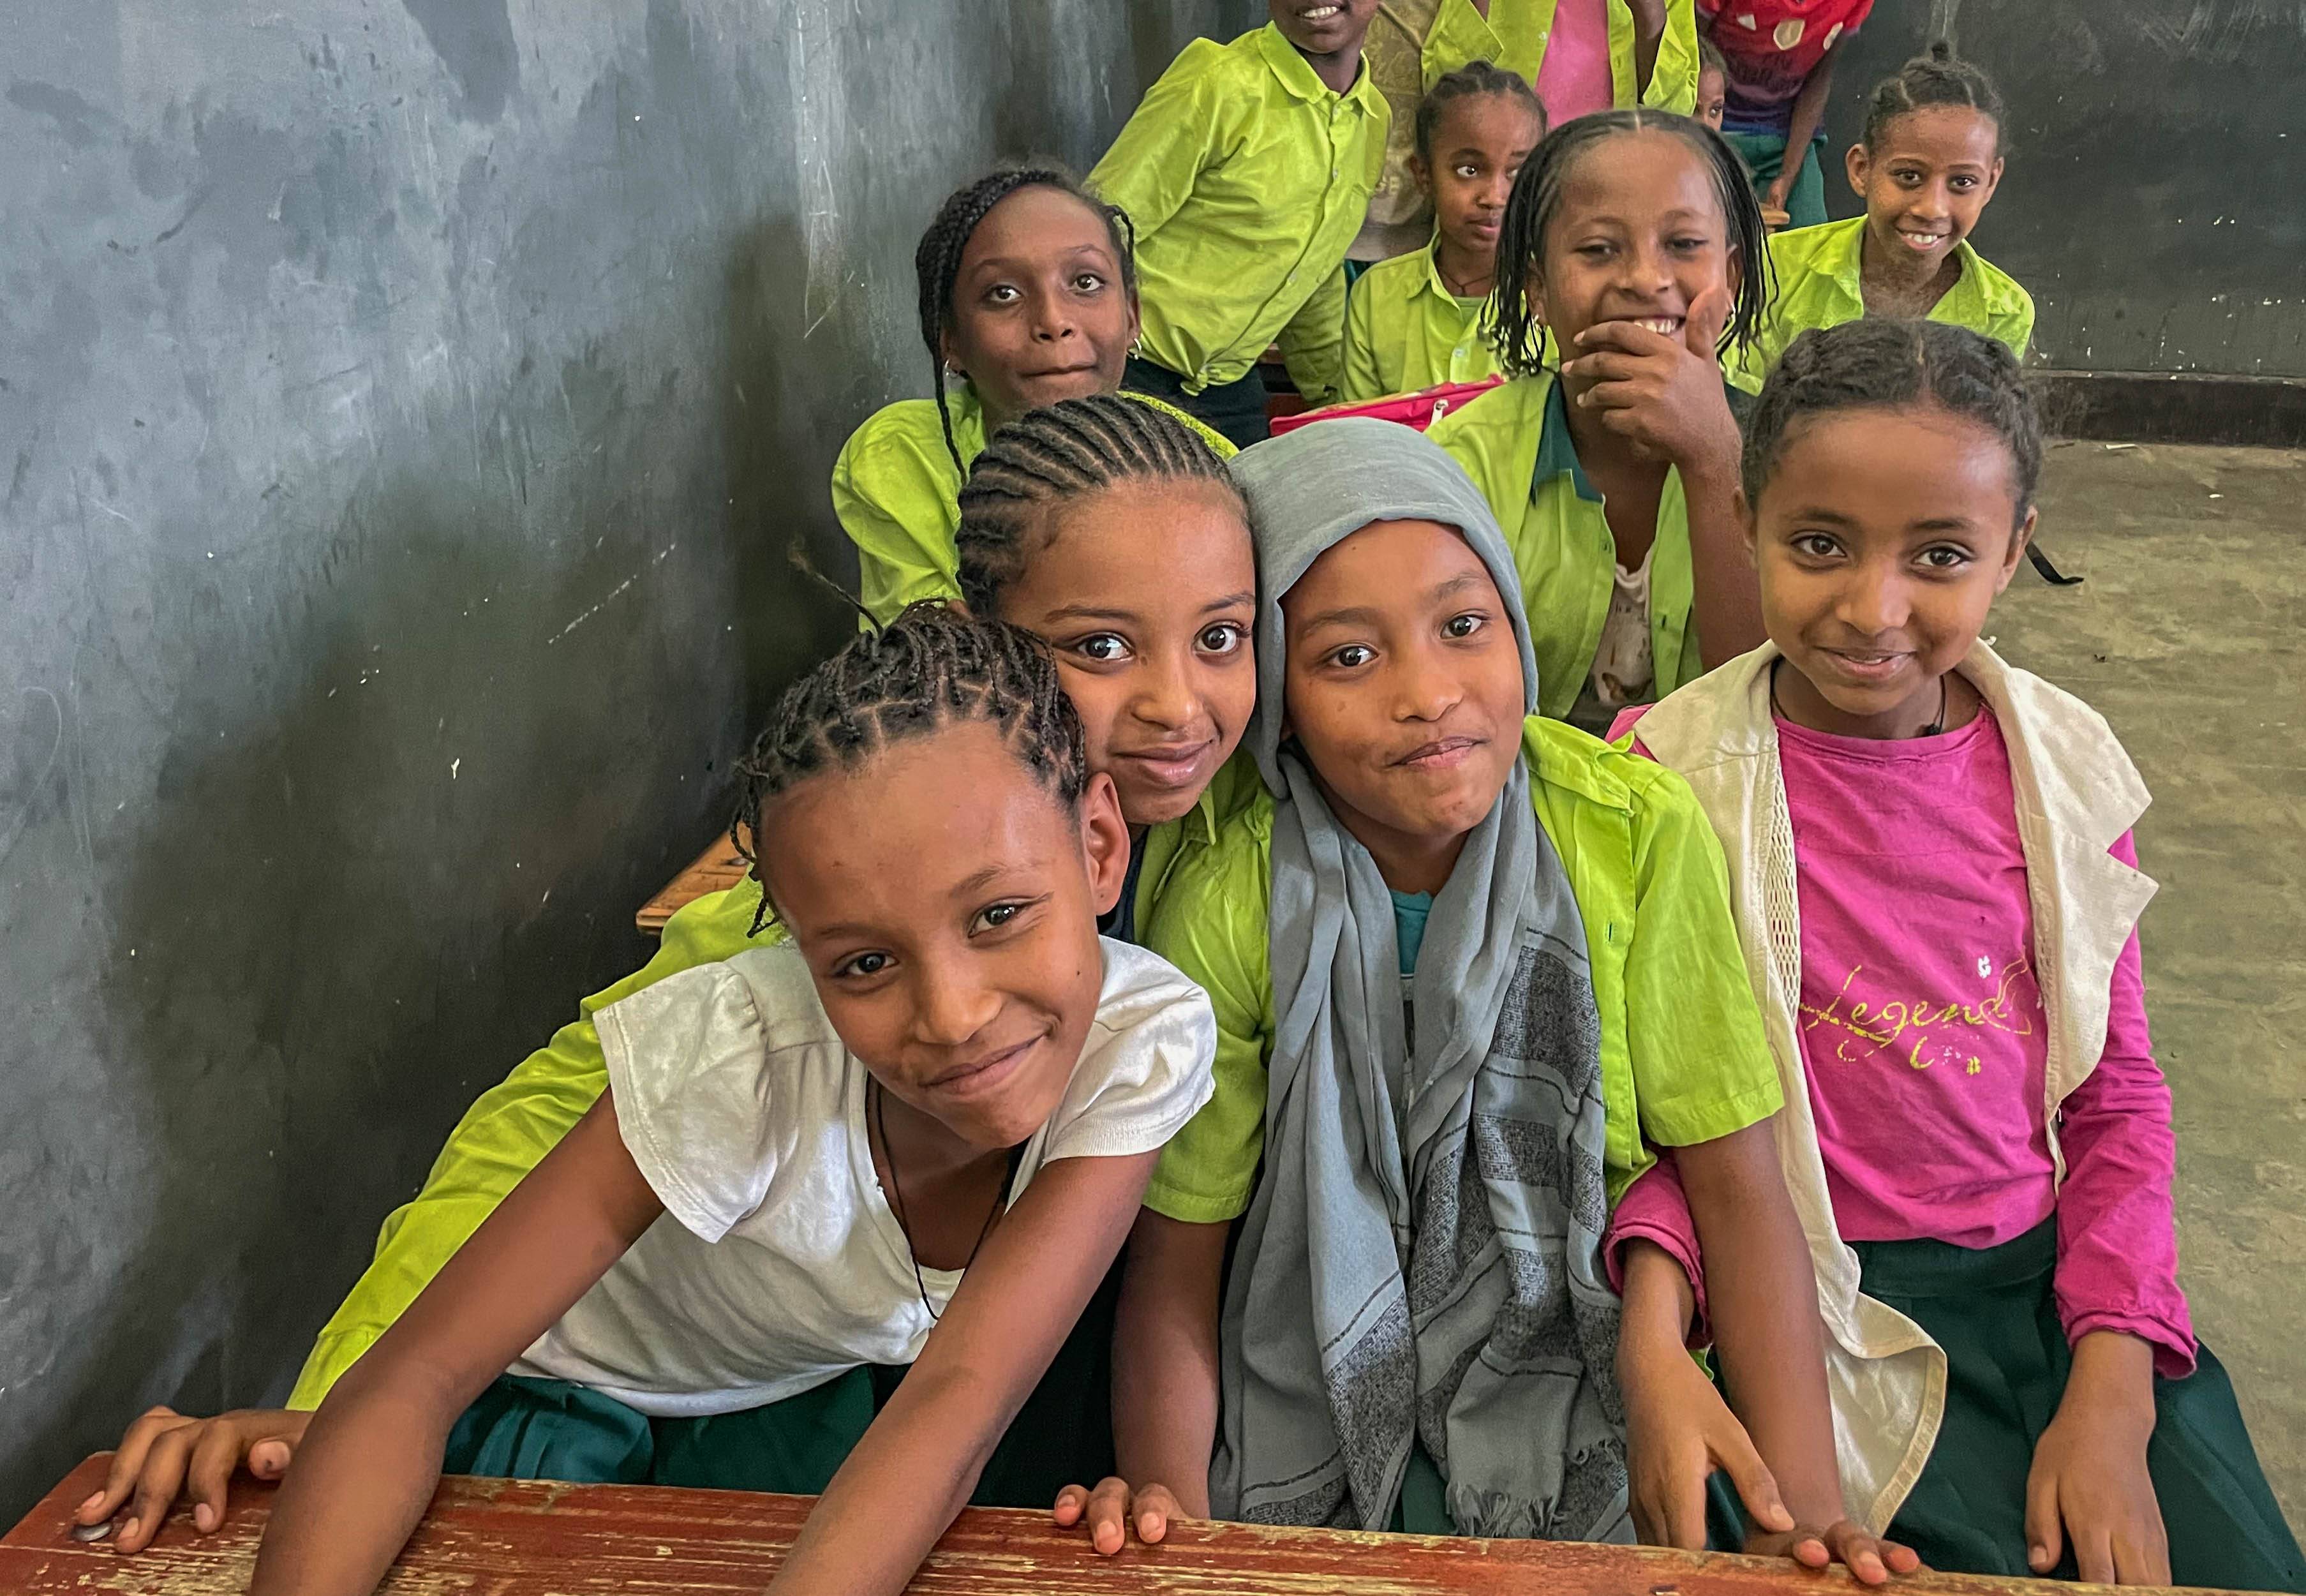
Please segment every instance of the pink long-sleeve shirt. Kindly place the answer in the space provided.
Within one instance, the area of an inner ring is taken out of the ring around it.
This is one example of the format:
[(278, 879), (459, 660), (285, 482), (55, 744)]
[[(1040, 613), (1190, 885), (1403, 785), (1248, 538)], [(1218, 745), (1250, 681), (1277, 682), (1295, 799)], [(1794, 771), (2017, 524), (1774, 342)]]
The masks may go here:
[[(2056, 1302), (2070, 1342), (2097, 1329), (2136, 1335), (2154, 1345), (2157, 1372), (2174, 1378), (2191, 1371), (2195, 1349), (2187, 1304), (2176, 1279), (2170, 1092), (2153, 1056), (2135, 932), (2114, 965), (2105, 1047), (2095, 1071), (2063, 1101), (2058, 1131), (2069, 1173), (2059, 1189), (2044, 1119), (2047, 1028), (2037, 976), (2031, 906), (2006, 748), (1994, 715), (1984, 708), (1969, 724), (1940, 737), (1891, 741), (1839, 737), (1779, 721), (1781, 759), (1796, 849), (1803, 963), (1798, 1035), (1836, 1226), (1849, 1242), (1933, 1239), (1979, 1250), (2011, 1240), (2057, 1215)], [(1659, 1243), (1690, 1272), (1703, 1310), (1702, 1258), (1678, 1182), (1667, 1161), (1629, 1190), (1614, 1216), (1608, 1253), (1614, 1277), (1624, 1242), (1638, 1237)], [(2134, 867), (2133, 840), (2125, 833), (2110, 851)]]

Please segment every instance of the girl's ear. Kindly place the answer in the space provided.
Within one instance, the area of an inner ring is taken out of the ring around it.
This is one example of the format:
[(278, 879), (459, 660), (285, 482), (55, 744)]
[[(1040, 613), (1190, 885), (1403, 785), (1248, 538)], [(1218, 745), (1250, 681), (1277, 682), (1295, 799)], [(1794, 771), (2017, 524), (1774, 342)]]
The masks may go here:
[(1861, 141), (1853, 144), (1847, 152), (1845, 165), (1848, 180), (1854, 192), (1862, 198), (1865, 194), (1871, 166), (1871, 156)]
[(1139, 294), (1133, 288), (1128, 294), (1128, 331), (1130, 346), (1133, 350), (1139, 341), (1141, 331), (1140, 299)]
[(1108, 774), (1101, 772), (1091, 774), (1079, 803), (1078, 824), (1094, 910), (1100, 916), (1110, 912), (1118, 901), (1127, 877), (1132, 843), (1115, 786)]
[(967, 374), (960, 365), (956, 358), (951, 332), (949, 329), (940, 329), (939, 339), (939, 351), (941, 363), (947, 372), (961, 375), (965, 378)]
[(2036, 530), (2038, 515), (2038, 508), (2029, 507), (2023, 519), (2013, 533), (1996, 577), (1994, 592), (1997, 596), (2005, 592)]
[(1421, 192), (1430, 200), (1433, 193), (1431, 173), (1428, 163), (1422, 155), (1413, 153), (1407, 161), (1408, 168)]
[(1989, 172), (1985, 186), (1985, 192), (1979, 201), (1981, 207), (1991, 201), (2004, 170), (2005, 163), (2003, 158), (1997, 156)]

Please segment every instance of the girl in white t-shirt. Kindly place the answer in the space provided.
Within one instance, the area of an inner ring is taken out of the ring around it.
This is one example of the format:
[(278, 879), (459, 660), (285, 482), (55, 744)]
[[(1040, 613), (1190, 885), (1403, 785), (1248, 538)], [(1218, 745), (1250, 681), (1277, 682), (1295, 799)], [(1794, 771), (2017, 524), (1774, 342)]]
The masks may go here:
[(1206, 996), (1157, 957), (1097, 935), (1097, 917), (1119, 896), (1131, 850), (1111, 778), (1087, 772), (1080, 723), (1044, 646), (1022, 630), (925, 605), (853, 643), (790, 690), (745, 767), (764, 898), (792, 938), (672, 977), (600, 1012), (610, 1091), (504, 1202), (320, 1406), (275, 1506), (255, 1573), (256, 1593), (371, 1592), (425, 1509), (447, 1449), (507, 1472), (567, 1479), (615, 1467), (615, 1446), (710, 1447), (714, 1425), (738, 1426), (747, 1445), (811, 1446), (822, 1418), (805, 1399), (860, 1365), (912, 1365), (834, 1475), (779, 1574), (776, 1589), (898, 1592), (949, 1523), (1122, 1244), (1159, 1149), (1210, 1095), (1214, 1027)]

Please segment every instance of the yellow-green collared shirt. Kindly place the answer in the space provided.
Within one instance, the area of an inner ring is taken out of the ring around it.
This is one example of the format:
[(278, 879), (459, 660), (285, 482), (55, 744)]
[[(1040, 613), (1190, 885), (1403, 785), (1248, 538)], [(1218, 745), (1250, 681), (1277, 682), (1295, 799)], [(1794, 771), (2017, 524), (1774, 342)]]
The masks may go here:
[[(1608, 1186), (1612, 1203), (1654, 1157), (1646, 1142), (1677, 1147), (1714, 1139), (1769, 1117), (1783, 1102), (1731, 918), (1726, 868), (1715, 835), (1684, 780), (1649, 761), (1559, 722), (1532, 716), (1523, 736), (1533, 807), (1566, 869), (1584, 924), (1601, 1030)], [(1189, 847), (1150, 922), (1145, 943), (1209, 992), (1218, 1025), (1215, 1096), (1165, 1150), (1144, 1202), (1182, 1223), (1223, 1223), (1246, 1209), (1262, 1151), (1268, 1059), (1275, 1028), (1268, 946), (1272, 798), (1260, 790), (1257, 801), (1227, 818), (1211, 842)]]
[[(1866, 314), (1862, 291), (1861, 256), (1866, 218), (1862, 216), (1779, 234), (1771, 238), (1768, 250), (1777, 290), (1755, 346), (1730, 366), (1730, 381), (1748, 393), (1758, 393), (1770, 370), (1799, 332), (1861, 319)], [(1929, 320), (1962, 326), (2003, 342), (2022, 363), (2028, 351), (2034, 323), (2034, 307), (2029, 294), (2010, 276), (1987, 263), (1965, 239), (1954, 246), (1962, 274), (1927, 314)]]
[(1096, 192), (1127, 210), (1135, 226), (1144, 352), (1183, 378), (1191, 394), (1237, 380), (1277, 337), (1292, 374), (1311, 404), (1334, 398), (1339, 377), (1345, 306), (1344, 259), (1362, 222), (1382, 160), (1389, 114), (1363, 63), (1350, 92), (1335, 93), (1271, 24), (1231, 41), (1192, 40), (1152, 88), (1088, 181)]
[[(935, 400), (915, 399), (893, 403), (868, 417), (845, 444), (833, 467), (831, 488), (836, 516), (858, 552), (861, 604), (875, 621), (886, 625), (910, 602), (958, 595), (955, 538), (963, 473), (948, 450)], [(986, 442), (982, 407), (973, 389), (964, 385), (946, 397), (954, 444), (963, 463), (973, 464)], [(1233, 457), (1236, 446), (1185, 413), (1149, 395), (1124, 394), (1188, 424), (1223, 460)]]
[(1342, 400), (1359, 402), (1441, 384), (1479, 381), (1499, 372), (1498, 359), (1489, 342), (1488, 299), (1456, 297), (1442, 281), (1431, 248), (1371, 266), (1354, 286), (1348, 301)]
[[(394, 1322), (495, 1208), (591, 1108), (608, 1083), (594, 1017), (600, 1010), (664, 978), (781, 937), (773, 925), (755, 937), (750, 929), (761, 900), (758, 884), (750, 879), (684, 906), (666, 923), (660, 949), (643, 969), (580, 1003), (580, 1016), (477, 1100), (454, 1129), (416, 1198), (386, 1217), (372, 1264), (321, 1331), (289, 1399), (290, 1408), (317, 1408), (329, 1388)], [(1263, 790), (1252, 761), (1241, 753), (1219, 772), (1192, 812), (1145, 835), (1136, 904), (1137, 925), (1149, 925), (1187, 848), (1211, 845), (1224, 821)]]
[[(1430, 223), (1430, 206), (1419, 192), (1408, 163), (1414, 151), (1414, 120), (1424, 90), (1441, 76), (1476, 59), (1488, 59), (1535, 84), (1554, 18), (1557, 0), (1492, 0), (1487, 20), (1466, 0), (1382, 0), (1364, 46), (1372, 75), (1392, 112), (1383, 171), (1373, 192), (1367, 229), (1354, 253), (1372, 260), (1411, 252)], [(1627, 0), (1607, 0), (1614, 105), (1642, 105), (1688, 115), (1695, 107), (1699, 57), (1695, 0), (1668, 0), (1667, 21), (1649, 87), (1636, 96), (1635, 23)]]
[[(1617, 550), (1600, 494), (1579, 465), (1559, 384), (1550, 372), (1508, 381), (1443, 416), (1428, 433), (1464, 466), (1496, 513), (1520, 575), (1538, 670), (1540, 710), (1553, 718), (1567, 717), (1590, 677), (1613, 593)], [(1678, 470), (1669, 468), (1661, 493), (1651, 564), (1650, 619), (1655, 696), (1661, 697), (1704, 671), (1691, 617), (1694, 585), (1686, 499)]]

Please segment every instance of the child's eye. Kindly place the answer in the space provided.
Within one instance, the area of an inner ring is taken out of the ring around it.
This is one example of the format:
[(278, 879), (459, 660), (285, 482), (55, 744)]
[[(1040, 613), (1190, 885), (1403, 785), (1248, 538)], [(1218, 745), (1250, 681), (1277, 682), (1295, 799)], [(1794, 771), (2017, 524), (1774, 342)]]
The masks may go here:
[(1097, 662), (1117, 662), (1130, 657), (1132, 652), (1126, 640), (1116, 634), (1104, 633), (1092, 635), (1080, 639), (1072, 645), (1073, 651), (1085, 658)]
[(1466, 612), (1453, 617), (1444, 623), (1443, 630), (1448, 638), (1463, 639), (1473, 636), (1487, 624), (1487, 617), (1478, 612)]
[(1461, 179), (1470, 180), (1479, 176), (1479, 168), (1471, 163), (1462, 163), (1454, 168), (1455, 175)]
[(868, 952), (853, 956), (834, 969), (834, 978), (855, 978), (868, 977), (884, 972), (893, 962), (888, 954), (879, 952)]
[(1966, 192), (1977, 185), (1977, 181), (1975, 177), (1965, 175), (1952, 178), (1950, 182), (1950, 186), (1958, 191)]
[(1073, 278), (1073, 286), (1076, 291), (1086, 294), (1092, 294), (1102, 290), (1106, 286), (1106, 280), (1101, 274), (1091, 272), (1081, 272)]
[(1686, 253), (1702, 251), (1709, 247), (1712, 242), (1706, 235), (1684, 235), (1670, 241), (1670, 247), (1678, 252)]
[(1597, 241), (1577, 246), (1575, 252), (1589, 260), (1597, 261), (1604, 259), (1613, 252), (1613, 246), (1608, 243)]
[(1797, 553), (1814, 559), (1823, 559), (1832, 558), (1839, 552), (1839, 546), (1833, 539), (1824, 534), (1814, 533), (1798, 535), (1791, 540), (1790, 546)]
[(1012, 303), (1021, 297), (1021, 292), (1014, 285), (998, 284), (986, 291), (985, 297), (989, 303), (999, 304)]
[(1032, 900), (1017, 900), (990, 905), (979, 911), (971, 928), (972, 935), (978, 931), (998, 929), (1011, 925), (1032, 905)]
[(1956, 547), (1941, 545), (1924, 550), (1918, 557), (1922, 564), (1928, 568), (1939, 571), (1955, 570), (1969, 563), (1970, 558), (1968, 551)]
[(1346, 669), (1356, 669), (1366, 664), (1374, 658), (1374, 650), (1364, 644), (1354, 644), (1343, 645), (1328, 654), (1328, 662)]
[(1197, 644), (1203, 653), (1212, 654), (1229, 654), (1236, 652), (1246, 643), (1246, 629), (1234, 623), (1226, 622), (1214, 625), (1203, 630), (1197, 640)]

